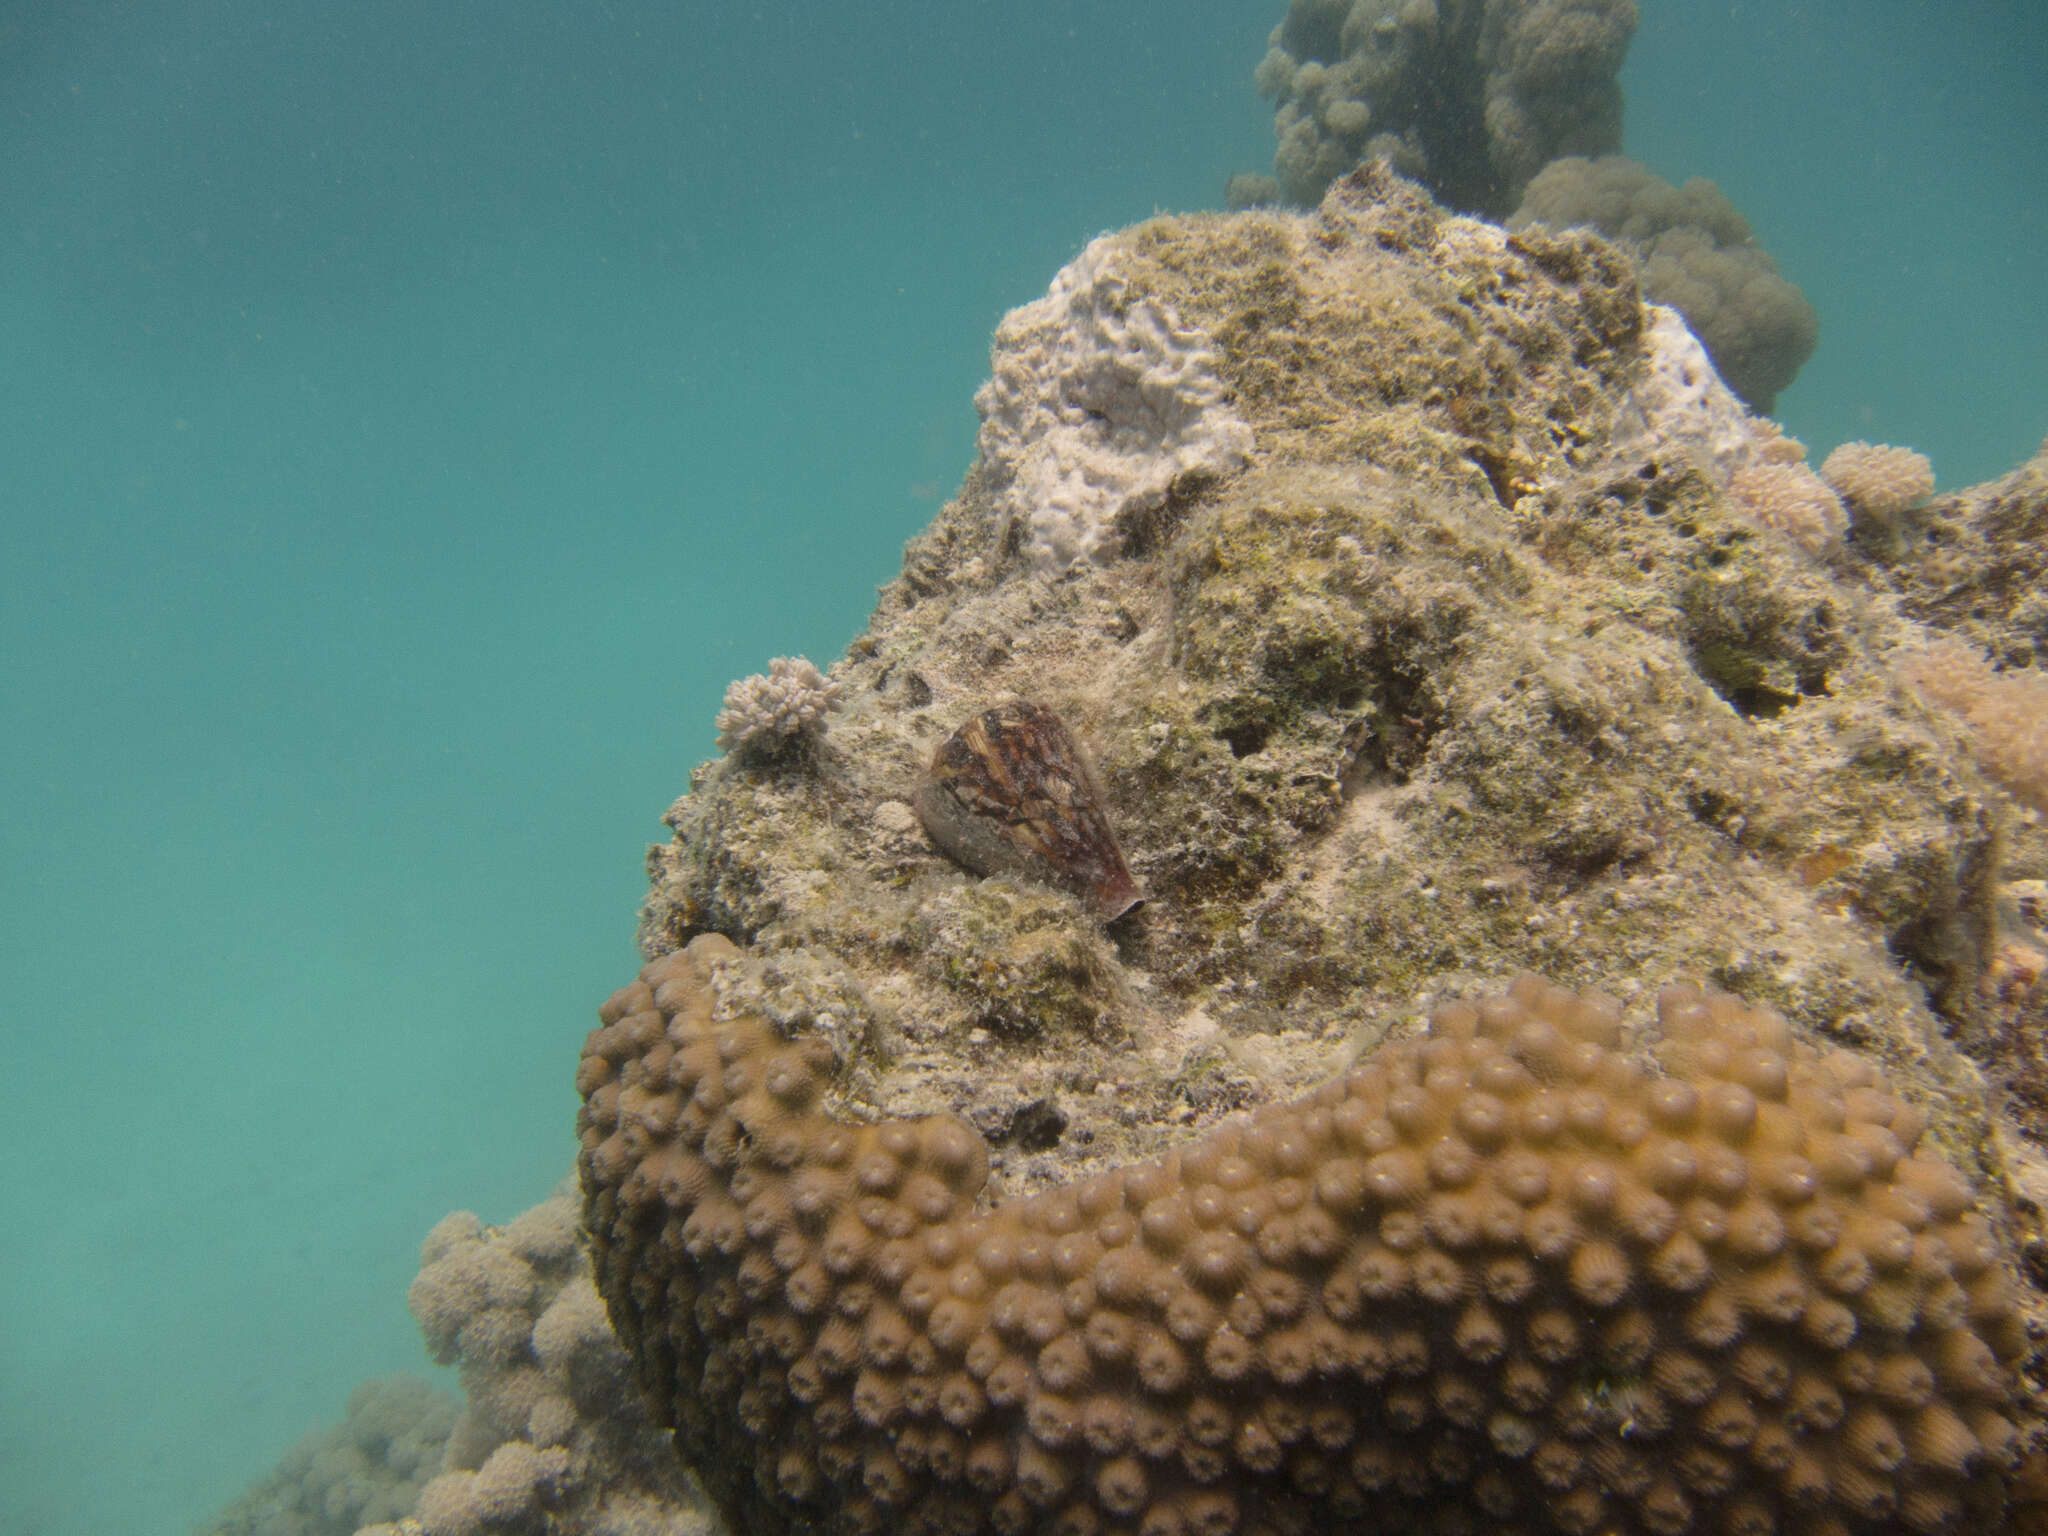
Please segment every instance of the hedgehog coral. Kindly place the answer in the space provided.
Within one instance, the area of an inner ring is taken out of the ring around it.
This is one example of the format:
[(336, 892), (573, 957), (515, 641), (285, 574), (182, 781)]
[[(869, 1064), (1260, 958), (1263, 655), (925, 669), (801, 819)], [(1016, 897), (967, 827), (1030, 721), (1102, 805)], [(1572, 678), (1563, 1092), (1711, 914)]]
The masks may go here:
[(754, 674), (730, 684), (724, 696), (724, 707), (716, 718), (719, 750), (736, 755), (744, 753), (771, 756), (823, 736), (827, 714), (841, 708), (841, 690), (804, 657), (772, 657), (767, 674)]
[(1427, 1039), (1402, 1042), (1296, 1103), (1269, 1107), (1163, 1155), (1009, 1203), (981, 1205), (988, 1148), (953, 1115), (851, 1125), (822, 1108), (832, 1049), (720, 1004), (722, 982), (757, 962), (710, 934), (652, 963), (604, 1006), (579, 1068), (581, 1171), (600, 1289), (658, 1407), (738, 1528), (759, 1532), (1198, 1532), (1419, 1529), (1650, 1533), (1956, 1529), (1971, 1485), (2013, 1456), (2011, 1362), (2024, 1337), (1993, 1236), (1957, 1171), (1917, 1148), (1925, 1121), (1857, 1057), (1802, 1046), (1781, 1019), (1722, 994), (1673, 987), (1659, 999), (1661, 1074), (1630, 1057), (1615, 1004), (1525, 977), (1504, 997), (1438, 1010)]

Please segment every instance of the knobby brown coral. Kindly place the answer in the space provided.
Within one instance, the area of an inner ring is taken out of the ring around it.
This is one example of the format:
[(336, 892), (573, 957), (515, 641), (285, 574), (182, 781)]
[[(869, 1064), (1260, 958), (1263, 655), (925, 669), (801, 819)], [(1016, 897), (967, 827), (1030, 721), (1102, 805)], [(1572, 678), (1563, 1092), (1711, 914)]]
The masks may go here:
[(752, 1531), (1141, 1532), (1146, 1536), (1305, 1531), (1336, 1518), (1358, 1531), (1833, 1532), (1953, 1529), (2013, 1452), (2008, 1362), (2023, 1340), (1995, 1242), (1957, 1171), (1916, 1149), (1924, 1122), (1859, 1058), (1799, 1045), (1781, 1020), (1723, 995), (1676, 987), (1660, 998), (1662, 1075), (1626, 1054), (1616, 1005), (1525, 977), (1506, 997), (1439, 1010), (1427, 1039), (1392, 1045), (1349, 1075), (1162, 1156), (1026, 1199), (981, 1206), (987, 1148), (953, 1116), (849, 1125), (820, 1108), (832, 1051), (717, 1003), (727, 969), (755, 963), (711, 935), (652, 963), (605, 1005), (582, 1059), (581, 1168), (601, 1290), (645, 1383), (738, 1527)]

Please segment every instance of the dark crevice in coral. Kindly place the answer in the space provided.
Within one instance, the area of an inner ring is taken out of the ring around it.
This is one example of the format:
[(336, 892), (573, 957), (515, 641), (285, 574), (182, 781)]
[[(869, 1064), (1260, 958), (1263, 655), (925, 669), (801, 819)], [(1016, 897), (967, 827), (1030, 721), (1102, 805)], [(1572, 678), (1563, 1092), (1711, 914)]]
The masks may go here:
[(1128, 558), (1147, 557), (1173, 540), (1194, 510), (1214, 495), (1223, 478), (1202, 468), (1186, 470), (1174, 478), (1158, 502), (1137, 501), (1118, 516), (1114, 524), (1121, 554)]
[(1263, 750), (1270, 738), (1272, 728), (1264, 721), (1253, 721), (1219, 729), (1218, 736), (1230, 747), (1233, 757), (1241, 759)]
[(1485, 477), (1494, 496), (1502, 507), (1512, 510), (1519, 497), (1516, 487), (1516, 478), (1506, 457), (1480, 443), (1471, 443), (1466, 450), (1466, 457), (1474, 463)]

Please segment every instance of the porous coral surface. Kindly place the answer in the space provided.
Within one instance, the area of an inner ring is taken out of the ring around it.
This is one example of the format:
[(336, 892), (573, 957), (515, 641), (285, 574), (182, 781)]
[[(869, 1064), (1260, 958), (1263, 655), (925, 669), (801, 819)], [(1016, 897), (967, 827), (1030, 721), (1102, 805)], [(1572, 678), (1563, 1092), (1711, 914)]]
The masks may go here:
[(729, 1008), (720, 970), (749, 964), (728, 941), (710, 935), (657, 962), (607, 1004), (582, 1058), (581, 1161), (600, 1281), (655, 1402), (740, 1529), (756, 1532), (1311, 1531), (1339, 1519), (1354, 1531), (1769, 1532), (1957, 1529), (1975, 1472), (2007, 1468), (2015, 1450), (2010, 1362), (2025, 1338), (1993, 1235), (1955, 1169), (1916, 1152), (1926, 1121), (1858, 1057), (1801, 1046), (1778, 1017), (1687, 987), (1659, 999), (1664, 1076), (1630, 1060), (1615, 1003), (1525, 979), (1507, 996), (1437, 1010), (1426, 1039), (1389, 1046), (1356, 1071), (1167, 1154), (1029, 1198), (978, 1210), (988, 1155), (975, 1129), (951, 1115), (854, 1125), (819, 1111), (831, 1052)]
[(1079, 561), (1115, 552), (1125, 518), (1161, 504), (1177, 477), (1192, 472), (1216, 473), (1241, 467), (1250, 444), (1249, 430), (1228, 405), (1208, 338), (1155, 298), (1135, 290), (1118, 271), (1116, 241), (1106, 237), (1091, 244), (1056, 276), (1046, 296), (1007, 315), (994, 339), (990, 378), (975, 397), (982, 423), (977, 448), (985, 474), (1021, 526), (1030, 557), (1041, 572), (1056, 575)]

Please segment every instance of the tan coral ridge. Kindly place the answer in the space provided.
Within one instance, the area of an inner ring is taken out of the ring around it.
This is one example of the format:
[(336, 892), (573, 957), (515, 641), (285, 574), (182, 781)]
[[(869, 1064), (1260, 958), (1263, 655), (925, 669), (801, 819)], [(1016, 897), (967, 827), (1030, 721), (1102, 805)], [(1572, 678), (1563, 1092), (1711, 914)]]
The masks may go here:
[(656, 960), (605, 1005), (580, 1067), (582, 1171), (600, 1286), (645, 1383), (740, 1530), (1141, 1533), (1152, 1536), (1305, 1531), (1337, 1518), (1356, 1531), (1825, 1532), (1951, 1530), (1995, 1489), (2016, 1441), (2008, 1368), (2023, 1337), (1992, 1233), (1956, 1170), (1915, 1150), (1924, 1121), (1859, 1058), (1796, 1044), (1783, 1020), (1724, 995), (1674, 987), (1659, 999), (1664, 1076), (1632, 1064), (1613, 1003), (1525, 977), (1503, 998), (1439, 1010), (1427, 1039), (1398, 1043), (1299, 1102), (1268, 1108), (1157, 1158), (992, 1208), (980, 1205), (988, 1153), (968, 1125), (950, 1115), (850, 1125), (823, 1111), (831, 1048), (717, 1004), (722, 979), (753, 962), (718, 935)]

